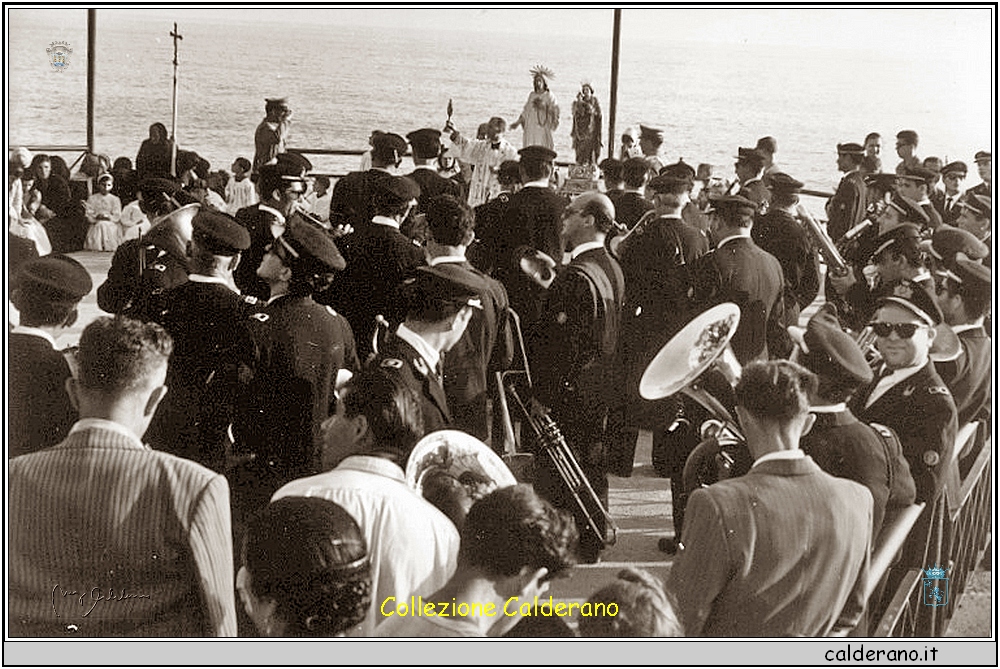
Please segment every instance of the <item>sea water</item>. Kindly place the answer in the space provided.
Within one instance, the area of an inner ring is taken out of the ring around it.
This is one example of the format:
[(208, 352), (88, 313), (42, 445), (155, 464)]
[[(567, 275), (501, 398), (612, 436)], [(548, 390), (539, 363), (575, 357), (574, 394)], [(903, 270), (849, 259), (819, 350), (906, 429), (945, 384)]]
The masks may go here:
[[(253, 10), (233, 10), (232, 19), (220, 19), (218, 11), (200, 20), (187, 15), (180, 26), (177, 137), (182, 148), (196, 150), (217, 169), (228, 169), (237, 156), (253, 157), (253, 131), (263, 116), (264, 97), (287, 96), (294, 115), (289, 147), (363, 150), (372, 128), (404, 133), (420, 127), (443, 127), (449, 98), (454, 102), (454, 124), (469, 136), (492, 115), (516, 119), (531, 88), (530, 68), (541, 63), (556, 72), (550, 87), (561, 105), (561, 125), (554, 135), (560, 159), (572, 161), (570, 107), (582, 81), (592, 82), (602, 106), (606, 147), (611, 53), (611, 14), (608, 10), (607, 40), (561, 35), (558, 24), (546, 35), (519, 35), (464, 31), (322, 25), (310, 23), (310, 10), (293, 10), (292, 21), (278, 24), (254, 19)], [(682, 157), (688, 164), (712, 163), (730, 177), (736, 149), (769, 134), (778, 140), (777, 164), (812, 188), (831, 189), (837, 184), (836, 143), (862, 140), (871, 130), (882, 133), (884, 169), (895, 167), (894, 136), (899, 129), (914, 128), (921, 134), (920, 156), (934, 155), (971, 164), (974, 151), (991, 147), (995, 107), (990, 67), (963, 67), (963, 55), (936, 50), (933, 43), (896, 55), (873, 51), (865, 43), (878, 39), (878, 27), (842, 49), (697, 42), (698, 35), (675, 35), (669, 29), (669, 11), (652, 15), (664, 21), (663, 39), (633, 39), (623, 30), (616, 134), (641, 122), (665, 128), (665, 155), (670, 162)], [(86, 144), (86, 11), (77, 9), (13, 10), (8, 15), (8, 145)], [(152, 122), (171, 123), (173, 55), (172, 22), (164, 13), (148, 14), (98, 10), (95, 135), (98, 152), (133, 159)], [(70, 66), (59, 73), (50, 65), (45, 48), (58, 39), (71, 44)], [(315, 159), (316, 167), (344, 171), (355, 168), (358, 158)], [(511, 132), (510, 139), (520, 147), (520, 130)], [(968, 186), (978, 182), (973, 167)], [(566, 21), (573, 21), (573, 10), (565, 10)]]

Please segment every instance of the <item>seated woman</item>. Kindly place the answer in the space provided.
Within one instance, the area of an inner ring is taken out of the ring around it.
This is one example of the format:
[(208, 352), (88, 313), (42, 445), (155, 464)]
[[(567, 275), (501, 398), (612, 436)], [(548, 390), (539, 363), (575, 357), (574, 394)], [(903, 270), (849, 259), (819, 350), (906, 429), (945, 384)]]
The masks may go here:
[(238, 572), (236, 585), (245, 609), (260, 633), (267, 637), (324, 637), (341, 636), (363, 621), (371, 602), (371, 568), (365, 539), (355, 520), (339, 505), (321, 498), (286, 497), (270, 503), (248, 525), (244, 538), (242, 553), (243, 565)]
[(97, 180), (97, 191), (86, 200), (86, 215), (89, 225), (84, 245), (84, 250), (101, 251), (112, 251), (116, 250), (121, 241), (119, 223), (122, 211), (121, 201), (118, 197), (111, 193), (114, 183), (113, 177), (106, 173), (99, 176)]

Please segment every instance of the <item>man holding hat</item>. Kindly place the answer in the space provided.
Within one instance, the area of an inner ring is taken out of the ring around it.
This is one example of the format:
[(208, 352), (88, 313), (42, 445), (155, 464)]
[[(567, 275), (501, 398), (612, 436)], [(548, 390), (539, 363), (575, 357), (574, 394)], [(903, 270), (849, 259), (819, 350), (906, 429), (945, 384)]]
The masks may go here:
[(251, 334), (250, 314), (256, 310), (256, 298), (240, 296), (234, 289), (233, 272), (240, 261), (240, 254), (250, 246), (250, 234), (233, 218), (220, 212), (202, 210), (193, 219), (193, 233), (188, 255), (190, 271), (187, 282), (166, 291), (161, 301), (162, 309), (152, 318), (164, 327), (174, 340), (174, 349), (168, 366), (167, 383), (170, 391), (162, 402), (147, 432), (147, 439), (154, 448), (195, 461), (220, 473), (224, 473), (229, 449), (228, 430), (235, 417), (243, 385), (256, 367), (256, 348)]
[(255, 130), (255, 153), (252, 165), (252, 177), (255, 181), (262, 165), (271, 163), (280, 154), (284, 153), (290, 125), (291, 111), (285, 98), (265, 98), (265, 117)]
[(461, 198), (461, 188), (457, 182), (439, 175), (435, 163), (441, 151), (441, 132), (435, 129), (423, 128), (412, 132), (407, 135), (412, 151), (412, 155), (415, 168), (408, 176), (420, 186), (420, 195), (415, 213), (423, 213), (426, 209), (426, 203), (430, 198), (445, 194)]
[(864, 219), (867, 211), (867, 188), (861, 171), (861, 167), (865, 152), (863, 147), (856, 143), (837, 144), (838, 157), (837, 162), (838, 170), (844, 174), (833, 197), (827, 202), (826, 211), (828, 218), (827, 229), (829, 237), (835, 242)]
[(378, 185), (395, 174), (407, 150), (407, 141), (396, 133), (380, 133), (371, 137), (371, 168), (366, 171), (351, 172), (337, 181), (331, 194), (330, 213), (330, 226), (341, 234), (362, 230), (370, 226), (374, 213), (374, 195)]
[(141, 182), (139, 196), (141, 206), (154, 225), (145, 237), (124, 242), (115, 252), (105, 282), (97, 289), (97, 305), (106, 312), (148, 321), (159, 311), (158, 299), (164, 291), (187, 281), (187, 245), (192, 235), (191, 219), (200, 205), (175, 182), (168, 179), (152, 177)]
[(420, 268), (401, 287), (401, 296), (406, 304), (406, 315), (404, 321), (380, 344), (378, 353), (367, 363), (369, 367), (378, 367), (388, 374), (397, 376), (420, 397), (425, 431), (430, 432), (447, 427), (453, 423), (443, 385), (442, 356), (459, 342), (475, 310), (483, 308), (478, 294), (482, 283), (472, 281), (469, 277), (432, 266)]
[(937, 335), (936, 327), (942, 322), (942, 313), (931, 293), (921, 285), (900, 287), (880, 301), (871, 322), (876, 338), (876, 347), (882, 357), (882, 363), (876, 370), (875, 378), (863, 387), (849, 402), (849, 408), (864, 422), (883, 424), (893, 429), (898, 435), (916, 485), (916, 501), (934, 502), (945, 480), (951, 477), (954, 463), (950, 459), (958, 427), (955, 403), (949, 390), (940, 377), (930, 356), (932, 346)]
[(945, 225), (955, 225), (961, 210), (958, 205), (963, 193), (961, 186), (966, 178), (968, 169), (965, 163), (960, 161), (954, 161), (944, 166), (941, 171), (943, 186), (943, 190), (936, 190), (930, 196), (931, 201)]
[(390, 175), (374, 182), (373, 202), (374, 214), (368, 224), (353, 233), (343, 250), (347, 266), (329, 289), (317, 295), (317, 302), (333, 306), (347, 318), (354, 332), (362, 362), (372, 353), (377, 318), (381, 316), (393, 325), (398, 324), (403, 315), (401, 306), (393, 299), (396, 288), (420, 266), (426, 264), (425, 253), (400, 231), (400, 226), (415, 208), (421, 193), (419, 186), (411, 178)]
[(656, 127), (640, 124), (639, 145), (642, 155), (645, 159), (649, 167), (649, 173), (651, 179), (658, 175), (665, 163), (661, 155), (661, 151), (664, 140), (664, 130)]
[(820, 277), (819, 257), (799, 218), (810, 214), (799, 208), (799, 196), (803, 183), (782, 172), (774, 172), (770, 177), (771, 200), (768, 212), (759, 218), (751, 229), (751, 237), (760, 248), (777, 258), (781, 265), (785, 281), (784, 294), (786, 318), (790, 324), (796, 324), (801, 311), (814, 301), (819, 291)]
[(856, 481), (869, 489), (874, 500), (872, 537), (878, 536), (886, 510), (911, 505), (915, 495), (915, 484), (897, 438), (882, 438), (874, 428), (859, 421), (847, 407), (846, 402), (861, 386), (871, 382), (873, 375), (863, 353), (853, 338), (842, 330), (832, 307), (824, 306), (809, 320), (796, 361), (817, 375), (818, 384), (810, 399), (810, 412), (816, 417), (813, 426), (800, 440), (801, 449), (814, 459), (823, 470), (835, 476)]
[(935, 363), (939, 374), (951, 391), (957, 408), (959, 426), (979, 418), (990, 418), (993, 346), (991, 339), (983, 324), (991, 309), (992, 279), (990, 269), (959, 253), (950, 269), (945, 271), (938, 293), (938, 301), (945, 321), (958, 337), (962, 351), (955, 360)]
[(931, 185), (936, 176), (932, 170), (918, 165), (917, 167), (904, 168), (902, 172), (897, 174), (896, 183), (896, 196), (911, 204), (919, 207), (929, 220), (927, 226), (931, 232), (942, 225), (942, 218), (931, 202), (929, 195), (932, 187)]
[(974, 157), (978, 173), (983, 182), (971, 188), (969, 192), (973, 194), (988, 197), (992, 197), (992, 153), (989, 151), (977, 151)]
[(507, 233), (498, 239), (496, 276), (505, 286), (511, 299), (511, 307), (519, 314), (523, 326), (528, 326), (539, 317), (543, 288), (522, 272), (519, 253), (526, 248), (546, 254), (557, 266), (562, 264), (563, 250), (560, 234), (562, 213), (566, 205), (566, 199), (555, 192), (551, 182), (556, 152), (543, 146), (533, 145), (519, 150), (522, 189), (512, 197), (501, 226)]
[(903, 130), (897, 133), (895, 146), (897, 154), (902, 160), (897, 166), (895, 171), (897, 175), (902, 174), (908, 169), (921, 166), (921, 161), (916, 155), (916, 150), (919, 140), (917, 132), (912, 130)]
[(79, 303), (93, 287), (90, 275), (81, 264), (69, 256), (55, 254), (28, 261), (19, 270), (12, 285), (11, 301), (20, 313), (20, 324), (10, 332), (8, 342), (8, 457), (14, 457), (52, 446), (66, 437), (78, 415), (65, 389), (65, 383), (71, 376), (71, 370), (64, 354), (55, 348), (55, 340), (76, 322)]
[(958, 227), (971, 233), (988, 247), (988, 252), (983, 261), (986, 266), (991, 268), (992, 262), (992, 201), (990, 197), (970, 191), (960, 204), (961, 210), (957, 223)]
[(501, 190), (497, 177), (498, 169), (504, 161), (517, 160), (518, 150), (503, 136), (507, 129), (506, 121), (500, 117), (492, 117), (487, 124), (485, 139), (468, 139), (455, 129), (449, 120), (444, 129), (444, 133), (449, 133), (450, 144), (448, 148), (449, 154), (455, 156), (458, 160), (471, 165), (473, 170), (469, 185), (468, 202), (473, 208), (494, 198)]
[(250, 318), (261, 357), (234, 433), (244, 463), (233, 480), (234, 522), (241, 522), (267, 501), (277, 488), (293, 479), (318, 473), (322, 442), (321, 427), (335, 401), (335, 387), (360, 368), (352, 333), (347, 321), (332, 309), (317, 304), (311, 296), (329, 286), (335, 272), (343, 270), (346, 264), (326, 231), (296, 216), (271, 243), (256, 273), (268, 284), (270, 298), (261, 311)]
[(770, 191), (763, 181), (765, 165), (765, 156), (754, 148), (739, 147), (735, 170), (736, 175), (739, 182), (739, 195), (744, 198), (755, 203), (760, 214), (766, 213), (770, 199)]
[(305, 208), (304, 197), (307, 187), (305, 175), (312, 166), (308, 160), (299, 154), (283, 153), (277, 156), (274, 161), (261, 167), (257, 182), (261, 202), (239, 210), (235, 216), (236, 220), (248, 230), (251, 240), (250, 247), (242, 254), (242, 258), (234, 273), (235, 284), (243, 294), (266, 300), (269, 296), (267, 283), (256, 274), (268, 247), (284, 230), (288, 219), (294, 211)]

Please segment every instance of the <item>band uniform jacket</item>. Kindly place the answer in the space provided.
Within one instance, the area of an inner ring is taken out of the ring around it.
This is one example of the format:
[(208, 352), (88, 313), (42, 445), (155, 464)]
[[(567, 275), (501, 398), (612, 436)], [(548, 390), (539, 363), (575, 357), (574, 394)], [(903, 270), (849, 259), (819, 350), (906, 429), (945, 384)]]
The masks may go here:
[(752, 468), (748, 474), (693, 491), (689, 499), (683, 531), (685, 548), (678, 554), (668, 578), (667, 589), (673, 593), (687, 637), (743, 637), (826, 636), (835, 626), (849, 628), (858, 622), (865, 606), (864, 591), (868, 575), (871, 543), (872, 497), (864, 485), (825, 473), (809, 456), (799, 459), (766, 461)]
[(55, 349), (48, 340), (40, 336), (15, 331), (8, 334), (8, 457), (11, 458), (50, 447), (64, 439), (79, 415), (72, 405), (65, 387), (65, 382), (71, 375), (71, 370), (62, 352)]
[(789, 324), (796, 324), (800, 312), (812, 303), (818, 295), (820, 284), (820, 271), (819, 258), (800, 222), (788, 212), (780, 209), (773, 209), (756, 220), (751, 230), (751, 237), (760, 248), (777, 258), (781, 266), (785, 282), (784, 292), (786, 320)]
[(631, 416), (644, 424), (654, 424), (666, 413), (655, 409), (661, 406), (638, 398), (639, 381), (648, 364), (664, 344), (690, 320), (690, 271), (695, 261), (709, 251), (709, 242), (705, 235), (679, 218), (658, 217), (641, 222), (622, 241), (617, 250), (625, 280), (626, 296), (620, 340), (621, 358), (625, 366), (624, 393)]
[(148, 322), (161, 308), (160, 299), (166, 290), (186, 282), (188, 277), (186, 249), (174, 232), (167, 226), (156, 226), (142, 239), (129, 240), (120, 245), (113, 256), (106, 280), (97, 290), (97, 302), (99, 307), (107, 313), (120, 314)]
[(958, 336), (961, 346), (961, 352), (958, 358), (952, 361), (934, 363), (937, 371), (950, 390), (956, 405), (958, 417), (958, 425), (964, 425), (978, 418), (989, 418), (991, 401), (992, 357), (993, 353), (992, 342), (982, 325), (959, 332)]
[(417, 350), (403, 339), (391, 333), (380, 346), (379, 352), (368, 361), (368, 366), (381, 368), (384, 373), (397, 375), (407, 387), (411, 388), (420, 400), (424, 422), (424, 432), (429, 433), (452, 425), (452, 419), (441, 377), (437, 370), (431, 368)]
[(916, 501), (933, 502), (945, 481), (953, 481), (953, 450), (958, 428), (957, 413), (951, 393), (938, 374), (932, 361), (928, 361), (917, 373), (892, 386), (866, 408), (867, 401), (878, 382), (878, 377), (857, 392), (850, 402), (850, 408), (861, 421), (879, 423), (896, 430), (916, 485)]
[(466, 254), (471, 264), (484, 273), (492, 275), (496, 267), (497, 261), (497, 255), (500, 239), (505, 233), (502, 227), (502, 221), (510, 202), (511, 193), (505, 191), (488, 201), (475, 207), (475, 224), (476, 238), (467, 250)]
[(618, 197), (614, 203), (615, 209), (615, 220), (629, 229), (632, 229), (646, 213), (654, 208), (654, 204), (649, 200), (643, 197), (641, 193), (630, 191), (626, 191)]
[(43, 451), (13, 459), (9, 464), (9, 622), (11, 636), (144, 637), (236, 636), (233, 554), (227, 479), (195, 463), (144, 447), (136, 438), (116, 430), (81, 422), (62, 443)]
[(274, 241), (275, 237), (272, 231), (272, 226), (285, 226), (285, 219), (268, 206), (258, 203), (239, 210), (235, 215), (236, 220), (249, 231), (251, 246), (240, 254), (240, 261), (234, 272), (234, 282), (242, 294), (263, 300), (267, 300), (270, 294), (270, 287), (266, 281), (257, 276), (256, 272), (262, 262), (268, 246)]
[(878, 537), (886, 510), (910, 505), (914, 501), (915, 489), (909, 466), (901, 452), (890, 452), (886, 444), (870, 426), (859, 421), (848, 409), (832, 413), (815, 413), (816, 420), (809, 432), (801, 437), (800, 446), (824, 471), (834, 476), (851, 480), (866, 486), (873, 497), (873, 537)]
[(392, 177), (391, 173), (383, 169), (373, 168), (366, 171), (351, 172), (336, 182), (331, 193), (330, 215), (329, 219), (331, 227), (335, 229), (340, 226), (352, 226), (355, 232), (368, 228), (374, 215), (373, 196), (376, 184), (380, 181)]
[(230, 444), (228, 434), (258, 362), (257, 346), (254, 340), (252, 314), (258, 310), (258, 301), (251, 297), (242, 297), (227, 285), (191, 280), (164, 293), (163, 310), (155, 318), (173, 338), (174, 348), (169, 363), (166, 383), (169, 391), (160, 404), (144, 438), (155, 448), (195, 461), (220, 473), (224, 472)]
[(264, 502), (282, 485), (294, 479), (319, 473), (321, 449), (323, 445), (321, 426), (331, 411), (338, 371), (344, 369), (354, 373), (359, 367), (353, 334), (346, 320), (331, 308), (319, 305), (309, 296), (284, 295), (274, 300), (252, 319), (256, 324), (254, 334), (260, 353), (258, 366), (236, 434), (237, 444), (243, 455), (254, 455), (249, 467), (267, 489)]
[(865, 217), (867, 209), (867, 188), (860, 170), (855, 170), (846, 174), (841, 180), (835, 193), (826, 206), (826, 212), (828, 217), (827, 230), (830, 239), (836, 243), (844, 234), (862, 221)]
[(419, 167), (407, 176), (418, 184), (420, 191), (416, 213), (422, 213), (426, 211), (426, 205), (429, 199), (441, 195), (451, 195), (462, 201), (461, 186), (454, 181), (439, 175), (435, 169), (429, 167)]
[(509, 303), (506, 291), (500, 283), (475, 269), (467, 262), (443, 262), (436, 265), (438, 270), (451, 276), (460, 275), (463, 282), (478, 284), (477, 291), (483, 308), (474, 310), (469, 323), (461, 338), (442, 358), (443, 382), (448, 404), (455, 426), (485, 441), (488, 436), (487, 400), (489, 393), (489, 384), (494, 372), (502, 372), (510, 366), (513, 356), (513, 339), (508, 316)]
[(732, 349), (741, 365), (745, 365), (751, 361), (787, 357), (792, 351), (791, 339), (787, 332), (784, 305), (784, 276), (778, 260), (755, 244), (750, 237), (737, 237), (726, 240), (719, 247), (695, 261), (693, 269), (693, 295), (694, 313), (699, 313), (722, 302), (732, 302), (740, 307), (741, 313), (739, 325), (731, 341)]
[(563, 251), (560, 235), (562, 213), (567, 203), (565, 198), (557, 194), (553, 189), (534, 186), (528, 186), (512, 196), (501, 225), (504, 234), (497, 239), (497, 266), (495, 277), (503, 283), (511, 300), (511, 307), (517, 312), (523, 326), (527, 327), (539, 317), (544, 289), (527, 276), (520, 268), (516, 250), (525, 246), (543, 252), (553, 259), (557, 266), (562, 265)]

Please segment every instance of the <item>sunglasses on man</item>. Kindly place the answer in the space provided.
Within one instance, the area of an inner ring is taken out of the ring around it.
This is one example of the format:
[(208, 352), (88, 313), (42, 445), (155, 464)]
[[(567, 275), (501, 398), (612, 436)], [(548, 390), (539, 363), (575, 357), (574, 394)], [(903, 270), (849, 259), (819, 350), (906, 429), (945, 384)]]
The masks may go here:
[(869, 324), (877, 337), (888, 337), (894, 332), (902, 339), (908, 339), (912, 338), (918, 329), (925, 327), (924, 325), (913, 323), (898, 323), (874, 322)]

